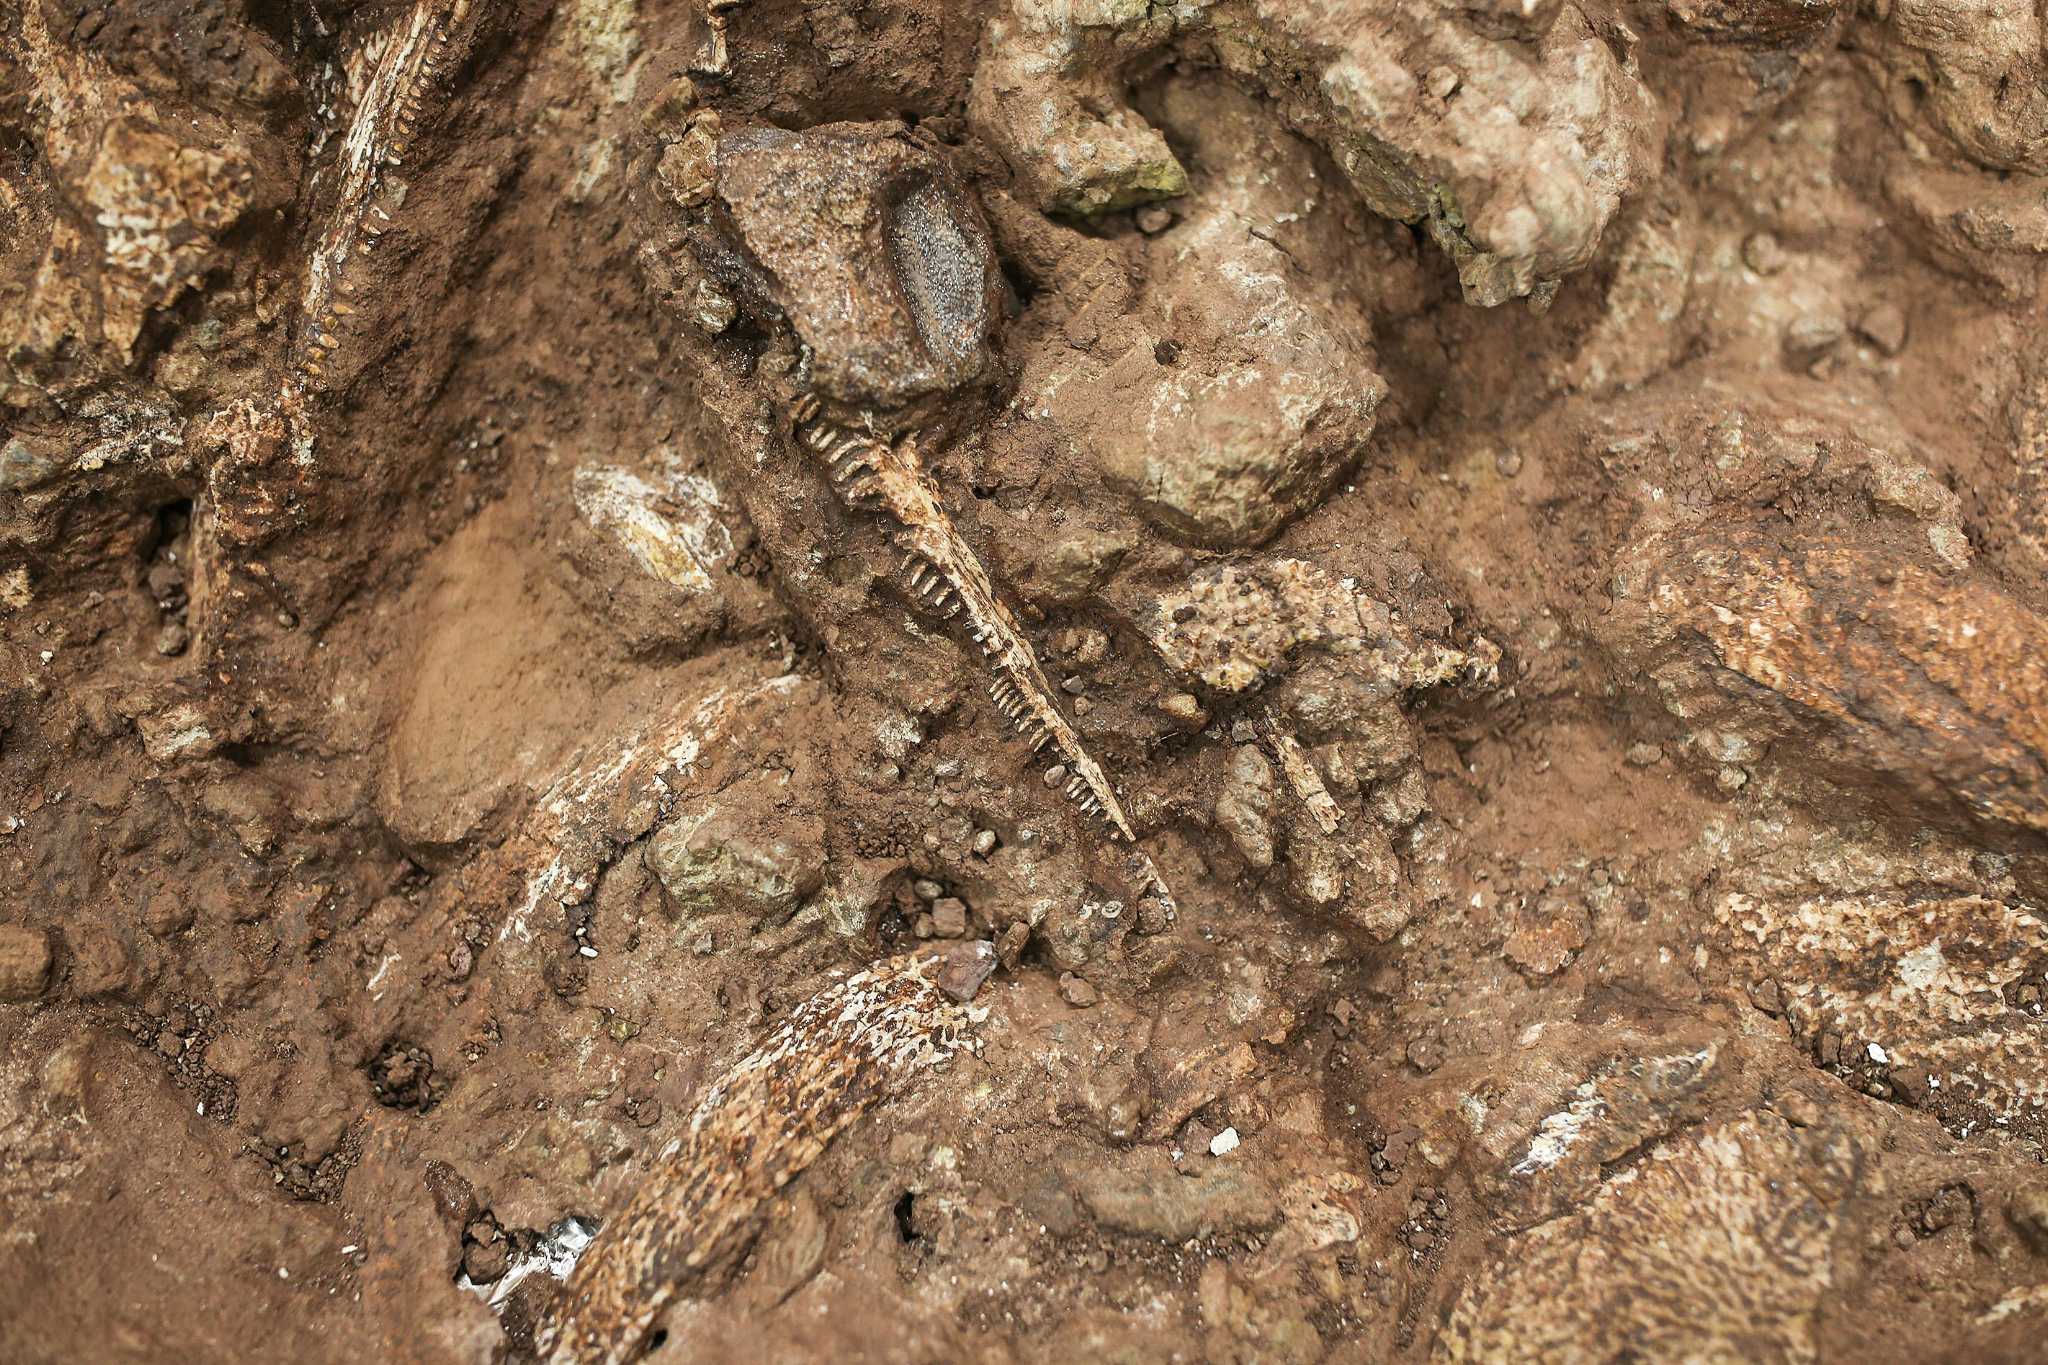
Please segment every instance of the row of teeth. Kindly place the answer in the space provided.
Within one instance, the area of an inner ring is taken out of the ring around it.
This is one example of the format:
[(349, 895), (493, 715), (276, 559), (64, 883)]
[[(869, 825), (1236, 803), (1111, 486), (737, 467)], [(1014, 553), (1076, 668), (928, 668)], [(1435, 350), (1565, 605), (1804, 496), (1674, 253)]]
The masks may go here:
[[(855, 486), (857, 476), (872, 469), (870, 441), (818, 420), (823, 406), (814, 394), (805, 393), (793, 405), (792, 414), (803, 444), (826, 464), (843, 495)], [(1014, 681), (999, 658), (1000, 644), (996, 633), (976, 625), (969, 630), (970, 638), (1000, 670), (988, 693), (1002, 715), (1029, 739), (1032, 753), (1039, 753), (1055, 742), (1054, 732), (1038, 717), (1023, 689)], [(913, 598), (950, 619), (965, 606), (956, 590), (936, 566), (912, 549), (905, 554), (899, 569)], [(1073, 772), (1065, 780), (1064, 793), (1084, 815), (1101, 818), (1114, 835), (1118, 833), (1099, 798), (1082, 775)]]
[(1013, 725), (1018, 732), (1029, 737), (1033, 754), (1041, 751), (1055, 739), (1052, 731), (1034, 714), (1025, 695), (1008, 676), (1002, 676), (989, 685), (989, 693), (998, 709)]
[[(467, 0), (457, 5), (451, 22), (436, 28), (430, 48), (421, 60), (420, 75), (409, 94), (398, 104), (392, 122), (396, 135), (380, 157), (383, 166), (401, 167), (418, 121), (424, 84), (431, 78), (452, 37), (453, 26), (467, 13)], [(316, 378), (323, 374), (323, 365), (338, 344), (337, 330), (341, 320), (357, 311), (354, 306), (337, 298), (317, 321), (306, 347), (305, 372)], [(381, 205), (373, 204), (364, 217), (356, 254), (369, 257), (378, 239), (393, 226), (390, 213)], [(337, 293), (353, 294), (355, 286), (345, 275), (336, 282)]]
[(863, 495), (863, 477), (874, 472), (873, 446), (871, 442), (857, 434), (835, 430), (825, 423), (818, 423), (802, 432), (802, 442), (826, 465), (830, 477), (844, 498), (852, 501)]
[(901, 568), (906, 586), (911, 595), (926, 607), (948, 620), (961, 612), (963, 604), (957, 592), (937, 568), (913, 552), (905, 555)]
[[(1056, 739), (1053, 732), (1032, 713), (1023, 689), (1004, 671), (989, 687), (990, 696), (998, 708), (1020, 733), (1027, 734), (1033, 754), (1041, 752)], [(1085, 815), (1101, 817), (1116, 832), (1097, 794), (1089, 787), (1085, 778), (1076, 773), (1069, 775), (1064, 787), (1065, 794)], [(992, 658), (996, 653), (996, 644), (993, 632), (985, 633), (977, 628), (969, 633), (986, 655)]]

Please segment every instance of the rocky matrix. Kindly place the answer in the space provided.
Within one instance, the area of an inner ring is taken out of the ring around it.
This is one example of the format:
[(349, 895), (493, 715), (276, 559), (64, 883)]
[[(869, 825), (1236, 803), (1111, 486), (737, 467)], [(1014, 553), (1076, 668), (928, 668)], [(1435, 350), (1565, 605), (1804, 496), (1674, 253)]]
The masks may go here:
[(15, 0), (0, 31), (0, 1360), (1300, 1362), (2032, 1359), (2048, 1326), (2048, 521), (2048, 25), (2037, 4), (1839, 0), (1189, 0), (375, 0)]

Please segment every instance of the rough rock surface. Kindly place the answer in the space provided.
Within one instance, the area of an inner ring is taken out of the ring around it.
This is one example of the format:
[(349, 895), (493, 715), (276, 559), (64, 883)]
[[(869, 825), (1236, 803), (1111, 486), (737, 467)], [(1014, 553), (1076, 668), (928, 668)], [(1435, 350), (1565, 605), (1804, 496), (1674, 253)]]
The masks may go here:
[(884, 0), (226, 5), (214, 0), (20, 0), (0, 17), (0, 1360), (501, 1361), (647, 1348), (646, 1359), (1353, 1362), (1504, 1359), (2033, 1360), (2048, 1282), (2048, 649), (2048, 174), (2040, 7), (1937, 0), (1454, 0)]

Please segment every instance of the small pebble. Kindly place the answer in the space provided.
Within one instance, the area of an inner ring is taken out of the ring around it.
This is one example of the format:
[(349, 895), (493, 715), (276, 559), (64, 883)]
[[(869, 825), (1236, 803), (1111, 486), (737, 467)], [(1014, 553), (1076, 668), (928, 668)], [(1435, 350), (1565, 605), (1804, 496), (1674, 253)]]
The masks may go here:
[(1141, 232), (1147, 235), (1155, 235), (1166, 230), (1177, 220), (1177, 215), (1171, 210), (1155, 203), (1138, 208), (1134, 215), (1135, 224)]
[(997, 836), (993, 830), (982, 829), (975, 834), (972, 841), (972, 849), (978, 855), (986, 857), (997, 845)]
[(1774, 275), (1784, 268), (1788, 261), (1788, 256), (1776, 237), (1768, 231), (1759, 231), (1750, 235), (1743, 243), (1742, 252), (1745, 263), (1759, 275), (1767, 276)]
[(1073, 1008), (1088, 1008), (1097, 1003), (1099, 996), (1095, 989), (1083, 979), (1072, 973), (1062, 973), (1059, 983), (1060, 995)]
[(1022, 921), (1011, 923), (1002, 933), (998, 941), (997, 950), (1002, 966), (1007, 970), (1015, 970), (1021, 961), (1021, 957), (1030, 937), (1030, 927)]
[(1071, 675), (1062, 681), (1061, 686), (1062, 690), (1070, 695), (1078, 695), (1086, 689), (1085, 679), (1078, 675)]
[(1511, 448), (1496, 452), (1495, 461), (1497, 472), (1504, 478), (1515, 478), (1523, 467), (1524, 460), (1519, 450)]
[(968, 928), (968, 917), (966, 904), (958, 898), (941, 898), (933, 904), (931, 915), (932, 931), (938, 937), (950, 939), (964, 937)]
[(1426, 1073), (1433, 1072), (1443, 1064), (1444, 1054), (1440, 1045), (1431, 1039), (1424, 1038), (1411, 1041), (1406, 1050), (1407, 1059), (1417, 1070)]
[(1460, 83), (1460, 79), (1456, 71), (1445, 65), (1438, 65), (1429, 70), (1426, 77), (1427, 87), (1432, 95), (1439, 99), (1448, 99), (1457, 89)]
[(1653, 766), (1662, 761), (1664, 754), (1660, 746), (1647, 742), (1638, 742), (1629, 747), (1625, 755), (1625, 761), (1631, 766), (1642, 768)]
[(1185, 728), (1197, 731), (1208, 723), (1209, 713), (1192, 694), (1185, 692), (1175, 692), (1164, 698), (1158, 705), (1161, 712)]
[(1906, 342), (1908, 327), (1906, 315), (1898, 305), (1887, 302), (1875, 306), (1863, 313), (1856, 323), (1856, 332), (1887, 356), (1896, 356), (1902, 352)]
[(1841, 340), (1848, 330), (1841, 317), (1826, 313), (1809, 313), (1801, 316), (1788, 326), (1784, 335), (1785, 346), (1792, 352), (1803, 355), (1827, 350)]
[(1239, 744), (1248, 744), (1256, 741), (1257, 735), (1253, 726), (1247, 721), (1240, 720), (1232, 723), (1230, 734), (1232, 741)]
[(937, 899), (944, 894), (944, 889), (938, 882), (927, 879), (919, 879), (914, 884), (914, 892), (919, 899), (929, 902)]
[(1210, 1154), (1215, 1157), (1221, 1157), (1237, 1149), (1240, 1144), (1240, 1139), (1235, 1127), (1227, 1127), (1210, 1139), (1209, 1147)]
[(1055, 764), (1048, 768), (1043, 775), (1044, 785), (1049, 788), (1058, 787), (1067, 778), (1067, 770), (1063, 764)]

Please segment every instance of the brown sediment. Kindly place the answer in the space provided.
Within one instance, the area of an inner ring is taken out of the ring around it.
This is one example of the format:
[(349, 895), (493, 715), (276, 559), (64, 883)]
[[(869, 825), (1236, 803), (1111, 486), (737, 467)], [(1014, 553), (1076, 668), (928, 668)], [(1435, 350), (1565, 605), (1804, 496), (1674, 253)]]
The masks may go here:
[(1412, 1361), (1510, 1354), (2029, 1359), (2048, 1305), (2044, 897), (2048, 428), (2041, 16), (2026, 7), (1717, 0), (1666, 6), (1411, 0), (1084, 6), (926, 0), (223, 5), (213, 0), (30, 0), (0, 11), (0, 1216), (0, 1360), (805, 1359)]

